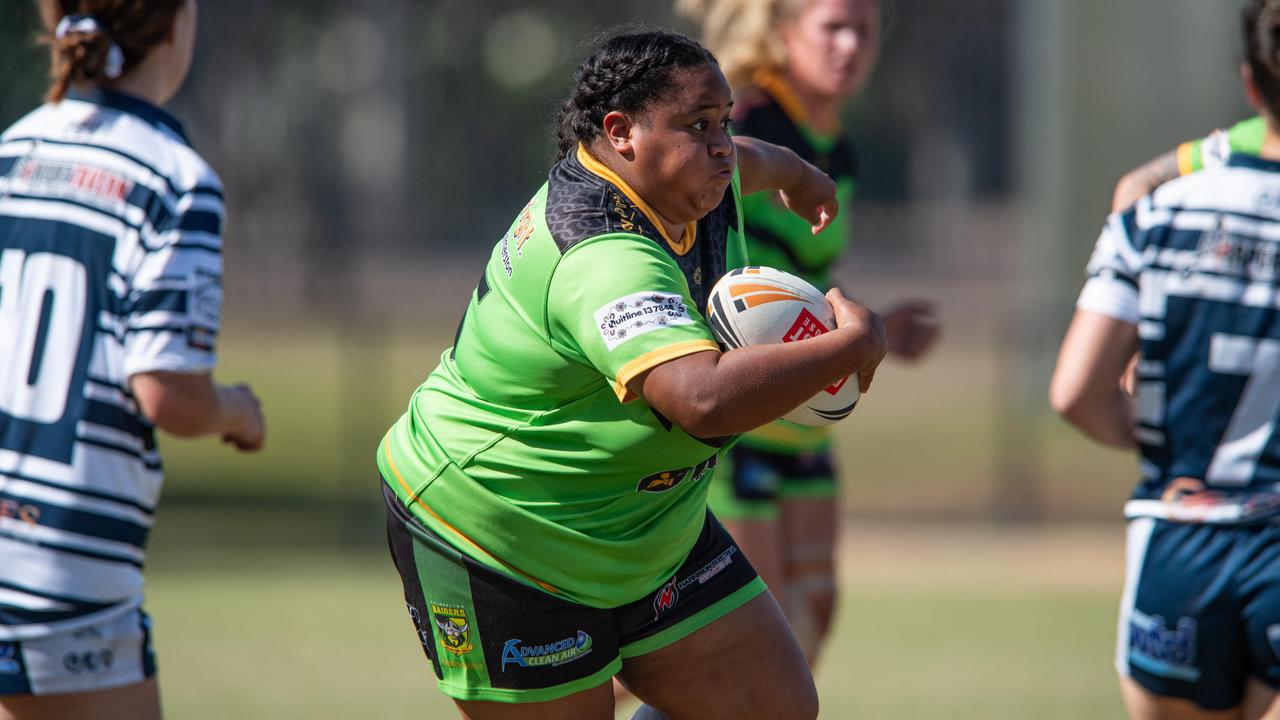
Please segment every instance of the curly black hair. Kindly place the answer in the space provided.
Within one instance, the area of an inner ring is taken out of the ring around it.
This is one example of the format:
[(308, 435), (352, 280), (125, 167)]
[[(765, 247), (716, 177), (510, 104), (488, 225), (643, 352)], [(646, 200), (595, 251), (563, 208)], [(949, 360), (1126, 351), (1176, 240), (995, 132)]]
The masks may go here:
[(577, 68), (573, 91), (562, 107), (557, 120), (557, 134), (560, 156), (565, 155), (580, 143), (587, 143), (601, 135), (603, 117), (610, 112), (639, 113), (668, 89), (675, 71), (707, 64), (717, 65), (715, 57), (698, 42), (683, 35), (661, 30), (648, 30), (614, 35), (605, 41)]

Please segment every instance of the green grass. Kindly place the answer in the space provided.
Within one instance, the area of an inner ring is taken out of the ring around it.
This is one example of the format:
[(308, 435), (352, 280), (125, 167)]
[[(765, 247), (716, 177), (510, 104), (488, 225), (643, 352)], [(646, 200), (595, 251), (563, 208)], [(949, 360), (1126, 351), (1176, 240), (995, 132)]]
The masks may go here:
[[(1117, 718), (1122, 716), (1110, 662), (1123, 547), (1118, 510), (1136, 475), (1133, 457), (1093, 447), (1038, 406), (1001, 416), (1007, 390), (993, 352), (944, 343), (929, 361), (918, 367), (885, 366), (855, 417), (835, 427), (846, 515), (858, 519), (847, 536), (840, 620), (817, 677), (826, 718)], [(452, 331), (408, 325), (377, 328), (295, 328), (285, 337), (233, 323), (221, 350), (220, 379), (251, 381), (262, 397), (269, 426), (266, 452), (239, 456), (213, 441), (183, 442), (163, 438), (168, 484), (153, 546), (148, 605), (155, 617), (162, 689), (170, 718), (453, 718), (452, 704), (437, 691), (405, 616), (397, 580), (379, 543), (381, 520), (372, 462), (376, 443), (447, 345)], [(997, 531), (917, 523), (920, 518), (991, 518), (1008, 478), (1025, 478), (1045, 518), (1114, 518), (1099, 528), (1027, 526)], [(867, 528), (869, 518), (916, 518), (911, 523)]]
[[(1119, 700), (1110, 666), (1121, 545), (1113, 543), (1115, 528), (1066, 533), (1050, 529), (1030, 534), (1001, 531), (899, 527), (849, 537), (841, 614), (817, 677), (825, 718), (1120, 718)], [(150, 578), (148, 606), (155, 618), (162, 688), (168, 716), (195, 720), (219, 718), (455, 718), (451, 703), (436, 690), (401, 603), (399, 582), (384, 551), (364, 544), (356, 551), (332, 543), (304, 551), (246, 545), (210, 553), (175, 544), (183, 528), (171, 524), (168, 537), (158, 536)], [(1105, 552), (1105, 562), (1055, 575), (1054, 566)]]

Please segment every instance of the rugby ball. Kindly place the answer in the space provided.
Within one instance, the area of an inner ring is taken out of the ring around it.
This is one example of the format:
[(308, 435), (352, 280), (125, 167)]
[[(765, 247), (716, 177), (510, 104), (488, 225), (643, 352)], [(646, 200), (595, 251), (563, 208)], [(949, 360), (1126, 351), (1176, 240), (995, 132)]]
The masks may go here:
[[(803, 341), (836, 328), (834, 313), (824, 294), (805, 280), (785, 272), (762, 266), (750, 266), (733, 270), (721, 278), (710, 291), (706, 316), (714, 335), (722, 347), (727, 350), (752, 345)], [(821, 391), (792, 411), (783, 416), (783, 420), (810, 426), (827, 425), (848, 416), (855, 407), (860, 395), (857, 376), (847, 376)]]

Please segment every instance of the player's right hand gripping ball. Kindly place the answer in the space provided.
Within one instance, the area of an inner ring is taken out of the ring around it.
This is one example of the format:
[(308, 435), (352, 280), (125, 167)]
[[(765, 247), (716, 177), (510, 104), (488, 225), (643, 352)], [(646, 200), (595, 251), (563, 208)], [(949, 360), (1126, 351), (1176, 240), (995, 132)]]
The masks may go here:
[[(708, 300), (707, 319), (722, 348), (729, 349), (750, 345), (801, 341), (827, 332), (836, 327), (835, 316), (824, 294), (805, 280), (785, 272), (762, 266), (751, 266), (731, 271), (720, 279), (712, 289)], [(783, 419), (799, 424), (815, 426), (829, 424), (849, 416), (860, 396), (858, 379), (850, 376), (837, 381), (785, 415)]]

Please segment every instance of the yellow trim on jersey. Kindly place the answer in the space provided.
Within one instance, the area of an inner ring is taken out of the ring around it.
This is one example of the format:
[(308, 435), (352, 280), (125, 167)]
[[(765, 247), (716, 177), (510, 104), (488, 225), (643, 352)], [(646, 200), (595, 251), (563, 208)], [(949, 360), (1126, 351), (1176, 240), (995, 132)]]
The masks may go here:
[[(778, 105), (796, 127), (817, 127), (819, 123), (814, 123), (794, 87), (780, 74), (768, 72), (768, 70), (758, 70), (751, 78), (751, 85), (758, 87), (778, 102)], [(831, 118), (823, 118), (828, 121), (822, 126), (831, 128), (831, 132), (822, 131), (822, 135), (840, 136), (840, 118), (833, 112)]]
[(413, 499), (414, 503), (424, 510), (445, 527), (466, 543), (503, 566), (526, 578), (544, 590), (553, 594), (564, 596), (563, 591), (521, 570), (517, 567), (501, 559), (481, 546), (444, 519), (425, 503), (413, 491), (404, 479), (397, 467), (390, 450), (390, 444), (385, 438), (383, 444), (384, 452), (388, 465), (397, 481), (407, 494)]
[(608, 167), (591, 155), (582, 144), (578, 144), (577, 159), (586, 169), (619, 188), (641, 211), (657, 229), (672, 250), (682, 257), (691, 250), (696, 240), (697, 222), (688, 222), (679, 242), (673, 241), (659, 217), (650, 207), (628, 184)]
[(639, 397), (626, 386), (637, 376), (657, 366), (680, 357), (698, 352), (709, 351), (721, 352), (715, 342), (703, 339), (676, 343), (647, 353), (625, 364), (617, 373), (614, 383), (614, 390), (620, 402), (624, 403), (631, 402)]
[(1196, 142), (1187, 142), (1178, 146), (1176, 155), (1177, 159), (1177, 166), (1179, 175), (1186, 175), (1195, 171), (1194, 156)]

